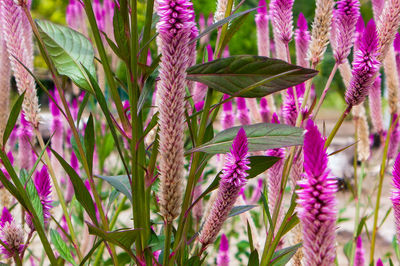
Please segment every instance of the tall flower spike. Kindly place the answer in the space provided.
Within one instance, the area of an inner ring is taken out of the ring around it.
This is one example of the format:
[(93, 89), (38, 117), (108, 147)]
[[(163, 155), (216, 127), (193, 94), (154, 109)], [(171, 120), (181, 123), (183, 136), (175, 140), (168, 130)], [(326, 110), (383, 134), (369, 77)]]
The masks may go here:
[(384, 266), (382, 260), (379, 258), (377, 261), (376, 266)]
[(229, 266), (229, 243), (227, 238), (225, 234), (222, 234), (221, 237), (220, 246), (218, 255), (217, 260), (217, 266)]
[(286, 45), (291, 41), (293, 33), (293, 10), (292, 12), (294, 0), (272, 0), (270, 3), (270, 11), (272, 19), (272, 24), (276, 30), (277, 35), (276, 37), (282, 42)]
[(336, 3), (337, 4), (337, 8), (334, 13), (333, 23), (335, 24), (334, 30), (336, 30), (335, 35), (335, 40), (336, 42), (334, 52), (334, 57), (337, 64), (342, 64), (347, 57), (350, 53), (350, 50), (353, 44), (354, 39), (355, 27), (358, 19), (360, 15), (360, 5), (359, 0), (341, 0)]
[(383, 132), (383, 125), (382, 110), (381, 91), (381, 79), (379, 74), (370, 88), (369, 95), (369, 105), (372, 124), (375, 130), (378, 134), (382, 134)]
[(307, 122), (304, 140), (304, 162), (305, 178), (297, 183), (302, 187), (297, 191), (298, 195), (298, 215), (303, 229), (304, 241), (303, 239), (304, 262), (308, 265), (333, 265), (336, 253), (335, 248), (335, 225), (337, 212), (335, 194), (337, 187), (335, 179), (330, 176), (330, 172), (327, 167), (328, 157), (324, 147), (325, 141), (318, 129), (311, 119)]
[(17, 59), (33, 71), (33, 55), (27, 53), (31, 52), (24, 46), (32, 40), (26, 40), (27, 36), (31, 36), (31, 33), (25, 33), (26, 30), (31, 30), (30, 27), (23, 26), (26, 21), (23, 18), (24, 15), (20, 6), (16, 5), (13, 0), (2, 0), (0, 3), (0, 12), (2, 36), (3, 36), (6, 43), (8, 53), (12, 68), (19, 92), (21, 95), (25, 91), (25, 96), (23, 104), (23, 110), (27, 119), (34, 127), (38, 127), (40, 118), (39, 113), (40, 110), (36, 93), (36, 87), (34, 79), (17, 60)]
[(393, 174), (392, 183), (393, 189), (391, 193), (391, 199), (393, 206), (395, 223), (396, 227), (397, 237), (397, 242), (400, 243), (400, 154), (398, 154), (394, 164), (393, 169), (392, 176)]
[(249, 169), (248, 148), (247, 137), (243, 127), (238, 132), (236, 137), (233, 141), (232, 147), (230, 153), (227, 154), (225, 158), (225, 164), (223, 169), (217, 196), (213, 204), (212, 209), (205, 222), (198, 238), (200, 243), (202, 243), (204, 249), (210, 244), (214, 242), (221, 228), (238, 197), (241, 189), (247, 182), (246, 178), (248, 175), (246, 171)]
[(363, 104), (359, 104), (361, 105), (356, 106), (352, 109), (354, 122), (355, 122), (355, 127), (356, 129), (359, 142), (357, 146), (357, 150), (358, 158), (361, 161), (365, 161), (369, 159), (370, 155), (370, 150), (369, 129), (368, 124), (365, 112), (365, 109)]
[(160, 80), (158, 83), (158, 93), (160, 101), (159, 105), (160, 151), (160, 185), (159, 194), (161, 214), (163, 215), (167, 223), (171, 223), (179, 213), (182, 200), (182, 193), (184, 162), (184, 128), (186, 69), (190, 62), (190, 48), (188, 44), (191, 39), (193, 26), (193, 10), (192, 3), (187, 0), (160, 0), (158, 10), (160, 19), (157, 25), (160, 40), (162, 41), (161, 51), (162, 57), (160, 64)]
[(362, 243), (362, 239), (360, 235), (359, 237), (358, 235), (357, 240), (355, 253), (354, 262), (354, 266), (364, 266), (365, 264), (365, 258), (364, 251)]
[(25, 117), (25, 113), (22, 113), (21, 116), (20, 121), (20, 125), (18, 129), (18, 136), (19, 142), (18, 153), (19, 165), (21, 169), (23, 169), (30, 170), (33, 165), (32, 149), (31, 142), (33, 138), (33, 135), (31, 126), (28, 122)]
[[(204, 84), (199, 82), (195, 82), (195, 84), (194, 89), (192, 93), (193, 97), (193, 101), (195, 105), (196, 104), (200, 102), (205, 100), (205, 96), (207, 92), (207, 85)], [(207, 49), (208, 61), (212, 61), (213, 59), (213, 51), (211, 45), (208, 44), (206, 48)]]
[(255, 16), (255, 20), (257, 29), (257, 37), (258, 55), (263, 56), (270, 56), (270, 50), (269, 29), (269, 19), (267, 11), (267, 5), (265, 1), (266, 0), (260, 0), (259, 3), (260, 8), (258, 8), (257, 13)]
[(248, 125), (251, 123), (249, 113), (246, 102), (246, 99), (241, 97), (237, 97), (236, 99), (237, 109), (237, 117), (241, 125)]
[(388, 148), (387, 157), (390, 159), (394, 158), (397, 155), (399, 147), (400, 141), (400, 124), (398, 120), (395, 124), (395, 122), (398, 116), (397, 114), (394, 114), (393, 117), (392, 125), (393, 129), (392, 133), (390, 137), (390, 140)]
[[(50, 100), (49, 103), (49, 107), (52, 115), (51, 130), (51, 134), (53, 135), (52, 142), (52, 147), (58, 154), (63, 155), (64, 151), (63, 149), (64, 133), (64, 127), (61, 114), (56, 104), (57, 103), (58, 104), (59, 103), (58, 98), (56, 95), (56, 89), (52, 90), (52, 95), (56, 101), (57, 102), (55, 104), (54, 102)], [(54, 167), (55, 175), (61, 178), (63, 174), (63, 170), (60, 164), (55, 156), (51, 156), (51, 162)]]
[[(223, 104), (222, 123), (222, 127), (223, 129), (227, 129), (230, 128), (234, 126), (234, 117), (232, 109), (232, 101), (229, 101)], [(226, 94), (224, 94), (223, 99), (224, 100), (228, 99), (230, 96)]]
[(0, 248), (0, 253), (2, 253), (6, 259), (12, 257), (21, 253), (24, 248), (24, 234), (23, 230), (21, 226), (17, 225), (15, 221), (9, 212), (6, 208), (4, 208), (2, 214), (0, 225), (0, 238), (7, 246), (9, 250), (7, 250), (2, 244)]
[(369, 89), (375, 80), (377, 72), (379, 71), (379, 62), (377, 59), (378, 52), (377, 51), (378, 45), (378, 41), (377, 37), (375, 24), (373, 20), (370, 20), (367, 25), (362, 38), (359, 49), (355, 54), (353, 63), (352, 78), (350, 82), (350, 85), (346, 92), (345, 98), (346, 102), (349, 106), (354, 106), (359, 104), (364, 101), (364, 100), (368, 94)]
[(316, 8), (314, 20), (312, 26), (311, 41), (308, 58), (311, 60), (311, 65), (315, 66), (322, 61), (327, 45), (329, 41), (329, 34), (331, 27), (332, 18), (332, 14), (334, 2), (333, 0), (316, 0)]
[(296, 61), (297, 65), (304, 67), (309, 67), (309, 62), (308, 64), (307, 58), (309, 47), (310, 40), (311, 38), (309, 30), (308, 32), (308, 27), (307, 22), (303, 14), (303, 13), (300, 12), (298, 18), (297, 24), (297, 28), (295, 31), (295, 37), (296, 57)]
[[(0, 106), (3, 108), (0, 108), (0, 139), (2, 139), (7, 122), (9, 113), (9, 109), (10, 87), (11, 71), (10, 67), (10, 63), (7, 50), (6, 45), (4, 38), (0, 35), (0, 63), (1, 61), (0, 70)], [(0, 23), (0, 33), (2, 32), (1, 27), (2, 27)]]
[(296, 90), (296, 94), (298, 98), (298, 102), (300, 106), (302, 103), (302, 99), (304, 92), (305, 85), (303, 84), (298, 85), (294, 88), (290, 88), (287, 90), (287, 94), (284, 100), (282, 108), (282, 116), (285, 123), (286, 124), (291, 125), (295, 125), (298, 114), (295, 101), (294, 89)]

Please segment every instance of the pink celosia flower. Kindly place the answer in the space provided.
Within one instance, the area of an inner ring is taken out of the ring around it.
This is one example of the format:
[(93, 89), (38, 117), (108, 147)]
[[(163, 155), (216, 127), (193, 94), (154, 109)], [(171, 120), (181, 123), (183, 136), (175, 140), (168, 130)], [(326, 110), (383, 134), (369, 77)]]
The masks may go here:
[[(223, 104), (222, 123), (222, 127), (223, 129), (227, 129), (233, 127), (234, 123), (234, 117), (232, 109), (232, 103), (233, 102), (229, 101)], [(223, 99), (224, 100), (228, 99), (230, 96), (226, 94), (224, 94)]]
[(233, 142), (231, 151), (226, 155), (224, 168), (223, 168), (219, 187), (217, 197), (212, 207), (211, 213), (209, 214), (199, 235), (199, 242), (202, 243), (204, 249), (210, 244), (214, 242), (221, 228), (238, 197), (241, 189), (247, 182), (246, 178), (248, 175), (246, 171), (249, 169), (248, 148), (247, 137), (243, 128), (241, 128)]
[(296, 61), (297, 65), (304, 67), (309, 67), (309, 63), (307, 59), (308, 52), (310, 40), (311, 40), (310, 32), (308, 31), (308, 27), (307, 22), (303, 14), (303, 13), (300, 12), (298, 18), (297, 24), (297, 28), (295, 31), (295, 37), (296, 57)]
[(260, 114), (262, 121), (262, 122), (266, 123), (270, 122), (270, 111), (268, 107), (268, 103), (266, 98), (264, 97), (260, 99), (259, 110), (260, 108)]
[(333, 264), (335, 257), (335, 241), (336, 201), (335, 194), (337, 187), (335, 179), (330, 176), (330, 171), (327, 167), (328, 157), (324, 147), (325, 141), (318, 129), (311, 119), (307, 122), (304, 140), (304, 162), (305, 178), (297, 183), (302, 187), (297, 192), (299, 197), (297, 201), (298, 205), (298, 216), (302, 225), (304, 238), (303, 242), (304, 262), (308, 265), (329, 265)]
[(269, 18), (267, 12), (267, 5), (265, 1), (266, 0), (260, 0), (259, 3), (260, 8), (258, 8), (258, 12), (255, 16), (255, 20), (257, 29), (257, 37), (258, 55), (263, 56), (269, 56), (270, 54), (270, 50), (269, 29)]
[(400, 154), (398, 154), (394, 164), (393, 169), (392, 175), (393, 175), (392, 181), (393, 189), (391, 193), (391, 199), (393, 206), (395, 222), (396, 226), (397, 238), (398, 243), (400, 243)]
[(374, 20), (377, 21), (379, 20), (379, 16), (380, 16), (383, 10), (385, 4), (385, 0), (371, 0), (372, 5), (373, 9), (374, 16)]
[[(295, 97), (294, 92), (292, 87), (287, 90), (287, 94), (284, 100), (282, 108), (282, 116), (285, 123), (286, 124), (295, 126), (297, 118), (298, 114), (295, 101)], [(296, 86), (296, 93), (298, 100), (299, 107), (302, 103), (302, 98), (304, 93), (305, 85), (301, 84)]]
[[(9, 114), (9, 109), (10, 87), (11, 71), (9, 57), (7, 50), (6, 44), (4, 38), (0, 35), (0, 63), (1, 61), (0, 70), (0, 106), (3, 106), (0, 109), (0, 138), (2, 139), (7, 122)], [(0, 24), (0, 33), (2, 32)]]
[(277, 38), (285, 44), (289, 43), (292, 37), (293, 33), (293, 12), (292, 12), (294, 0), (272, 0), (270, 3), (270, 11), (272, 19), (272, 25), (276, 28)]
[[(52, 116), (51, 129), (51, 135), (53, 135), (51, 142), (52, 147), (58, 154), (63, 155), (64, 151), (63, 149), (64, 135), (64, 126), (61, 115), (60, 111), (55, 103), (59, 104), (58, 98), (56, 95), (56, 89), (51, 93), (57, 103), (49, 100), (49, 108), (51, 112)], [(58, 161), (54, 155), (51, 159), (51, 162), (54, 167), (54, 169), (56, 176), (61, 177), (63, 174), (63, 169)]]
[(394, 125), (394, 123), (399, 115), (395, 114), (394, 113), (392, 124), (393, 130), (391, 134), (388, 149), (387, 156), (389, 159), (394, 158), (397, 154), (399, 148), (400, 140), (400, 124), (398, 120)]
[(249, 113), (246, 102), (246, 99), (241, 97), (237, 97), (236, 99), (237, 109), (237, 118), (239, 121), (241, 125), (248, 125), (251, 123)]
[(375, 24), (372, 19), (368, 24), (364, 32), (360, 45), (359, 49), (355, 54), (355, 58), (353, 62), (352, 78), (350, 82), (350, 86), (346, 92), (345, 98), (346, 102), (349, 106), (357, 105), (364, 101), (365, 97), (368, 95), (368, 91), (371, 86), (375, 80), (377, 73), (379, 69), (379, 62), (377, 59), (377, 55), (378, 41), (377, 37)]
[(376, 266), (384, 266), (382, 260), (379, 258), (377, 261)]
[(333, 22), (333, 30), (337, 30), (334, 34), (334, 38), (336, 43), (334, 45), (334, 56), (337, 64), (342, 64), (347, 57), (350, 53), (350, 50), (353, 44), (354, 39), (355, 27), (358, 19), (360, 15), (360, 7), (359, 0), (341, 0), (336, 3), (336, 9), (334, 13)]
[[(195, 82), (193, 93), (192, 92), (194, 104), (197, 104), (198, 102), (203, 101), (205, 100), (205, 96), (207, 92), (208, 87), (204, 84), (199, 82)], [(207, 48), (208, 61), (212, 61), (213, 59), (213, 51), (211, 45), (207, 45), (206, 50)]]
[(160, 64), (160, 80), (158, 83), (158, 93), (160, 101), (159, 105), (160, 155), (160, 187), (158, 195), (160, 200), (160, 205), (161, 213), (164, 217), (166, 222), (170, 223), (179, 215), (182, 198), (182, 191), (184, 164), (184, 133), (186, 69), (190, 62), (190, 48), (188, 44), (191, 39), (193, 26), (193, 10), (192, 3), (187, 0), (159, 0), (158, 13), (160, 17), (157, 28), (162, 45), (161, 50), (162, 58)]
[(251, 204), (257, 204), (261, 196), (261, 194), (263, 191), (263, 179), (260, 178), (257, 182), (257, 185), (254, 190), (251, 198), (250, 201)]
[(363, 266), (365, 265), (364, 248), (363, 250), (362, 240), (361, 236), (358, 236), (357, 239), (355, 254), (354, 261), (354, 266)]
[(4, 256), (4, 258), (10, 258), (21, 253), (24, 248), (23, 242), (24, 244), (24, 234), (23, 230), (21, 226), (17, 225), (11, 214), (9, 213), (8, 209), (4, 207), (2, 213), (0, 221), (0, 238), (7, 246), (10, 249), (8, 250), (1, 245), (0, 247), (0, 251)]
[(221, 239), (219, 251), (217, 259), (217, 266), (229, 266), (229, 243), (227, 238), (225, 234), (221, 234)]
[(384, 133), (383, 132), (383, 124), (381, 100), (381, 79), (379, 75), (378, 75), (373, 84), (370, 88), (369, 95), (369, 103), (371, 119), (373, 125), (376, 132), (380, 134)]
[(22, 112), (20, 123), (18, 135), (19, 142), (18, 153), (19, 165), (21, 169), (23, 169), (30, 170), (33, 165), (32, 148), (31, 143), (33, 139), (32, 127), (29, 123), (25, 118), (25, 114), (23, 113)]

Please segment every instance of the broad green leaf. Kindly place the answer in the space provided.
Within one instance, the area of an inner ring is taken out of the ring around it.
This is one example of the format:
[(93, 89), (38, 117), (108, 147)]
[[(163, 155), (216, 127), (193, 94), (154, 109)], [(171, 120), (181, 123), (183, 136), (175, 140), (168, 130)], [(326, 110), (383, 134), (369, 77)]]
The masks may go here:
[(264, 172), (271, 167), (277, 162), (281, 159), (281, 158), (270, 156), (251, 156), (249, 157), (250, 163), (249, 165), (250, 169), (246, 171), (249, 175), (246, 179), (250, 179), (255, 177)]
[(257, 205), (243, 205), (241, 206), (234, 206), (231, 210), (228, 216), (228, 217), (232, 217), (243, 213), (252, 209), (255, 207), (257, 207)]
[(52, 152), (67, 173), (73, 185), (75, 193), (76, 198), (78, 201), (86, 211), (93, 222), (97, 225), (98, 225), (95, 207), (93, 200), (83, 181), (75, 171), (57, 152), (52, 149), (51, 150)]
[(189, 151), (190, 152), (203, 152), (213, 154), (230, 152), (229, 151), (232, 145), (232, 142), (240, 128), (243, 127), (247, 135), (249, 151), (264, 151), (270, 149), (292, 146), (303, 145), (303, 129), (281, 124), (258, 123), (260, 124), (257, 124), (233, 127), (218, 133), (212, 140), (204, 144)]
[(132, 201), (132, 197), (131, 186), (127, 175), (111, 176), (109, 176), (95, 175), (95, 177), (102, 179), (106, 181), (118, 191), (122, 193), (126, 196)]
[(95, 77), (94, 56), (94, 50), (89, 40), (85, 36), (70, 28), (52, 23), (52, 22), (41, 20), (35, 20), (41, 37), (47, 50), (49, 55), (53, 62), (59, 74), (69, 77), (75, 84), (81, 88), (91, 92), (90, 86), (85, 77), (86, 75), (83, 66)]
[(269, 265), (280, 266), (286, 265), (292, 257), (296, 252), (302, 245), (301, 243), (294, 245), (287, 248), (282, 249), (275, 252), (273, 256)]
[(95, 142), (94, 124), (92, 115), (91, 113), (87, 122), (85, 131), (84, 140), (86, 159), (88, 163), (90, 173), (92, 173), (93, 169), (93, 158)]
[(70, 251), (71, 250), (62, 238), (58, 232), (53, 229), (50, 229), (50, 231), (51, 241), (58, 252), (63, 259), (70, 263), (74, 265), (77, 265), (74, 260), (72, 255)]
[(21, 183), (24, 184), (25, 188), (29, 198), (43, 228), (44, 228), (44, 222), (43, 205), (42, 205), (40, 197), (32, 179), (28, 174), (28, 172), (24, 169), (20, 170), (20, 175)]
[[(17, 120), (21, 111), (23, 100), (24, 100), (25, 92), (23, 92), (18, 98), (14, 104), (10, 112), (6, 126), (4, 131), (3, 138), (3, 146), (4, 148), (6, 144), (9, 137), (15, 126)], [(0, 107), (3, 108), (5, 107)]]
[(200, 82), (215, 90), (234, 96), (247, 97), (247, 98), (260, 97), (300, 84), (316, 75), (317, 71), (290, 64), (284, 61), (277, 59), (273, 59), (266, 57), (247, 55), (238, 55), (212, 61), (202, 64), (198, 64), (187, 69), (187, 79)]
[(89, 229), (89, 233), (93, 235), (96, 235), (108, 242), (113, 243), (119, 246), (125, 250), (130, 252), (131, 247), (139, 233), (140, 232), (136, 229), (128, 229), (113, 231), (105, 231), (89, 223), (87, 223), (87, 225)]
[(258, 266), (260, 265), (259, 260), (259, 256), (257, 251), (256, 249), (252, 251), (249, 258), (248, 265), (249, 266)]

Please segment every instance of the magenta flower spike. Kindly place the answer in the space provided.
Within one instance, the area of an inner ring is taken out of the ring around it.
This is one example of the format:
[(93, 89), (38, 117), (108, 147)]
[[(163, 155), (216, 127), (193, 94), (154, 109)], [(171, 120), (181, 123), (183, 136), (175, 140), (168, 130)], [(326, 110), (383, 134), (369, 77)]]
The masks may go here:
[[(63, 123), (61, 114), (59, 109), (58, 109), (56, 104), (59, 104), (58, 98), (56, 95), (56, 90), (52, 91), (52, 95), (56, 102), (55, 104), (54, 102), (50, 100), (49, 103), (49, 107), (52, 115), (51, 130), (51, 134), (53, 135), (52, 140), (52, 147), (56, 152), (62, 156), (63, 156), (64, 151), (63, 147), (64, 135), (64, 125)], [(51, 159), (56, 175), (57, 176), (61, 177), (63, 172), (62, 168), (57, 159), (53, 156)]]
[(270, 3), (270, 12), (272, 20), (272, 25), (275, 27), (278, 39), (285, 44), (288, 44), (292, 38), (293, 32), (293, 12), (292, 12), (294, 0), (272, 0)]
[(13, 220), (13, 218), (11, 214), (7, 208), (5, 206), (2, 211), (2, 213), (0, 219), (0, 228), (3, 228), (4, 227), (6, 223), (11, 223)]
[[(294, 91), (293, 92), (294, 88), (290, 88), (287, 90), (287, 94), (284, 100), (282, 108), (282, 116), (285, 123), (286, 124), (291, 125), (295, 125), (298, 114), (296, 107)], [(302, 99), (304, 92), (304, 84), (301, 84), (296, 86), (296, 94), (298, 98), (298, 101), (299, 107), (302, 103)]]
[(2, 213), (0, 221), (0, 238), (7, 246), (9, 249), (8, 251), (4, 246), (0, 245), (0, 252), (5, 259), (11, 258), (16, 255), (20, 254), (24, 248), (23, 242), (24, 244), (24, 234), (23, 230), (21, 226), (17, 225), (11, 214), (9, 213), (8, 209), (4, 207)]
[(355, 27), (357, 23), (358, 19), (360, 15), (360, 5), (359, 0), (339, 0), (336, 4), (336, 8), (333, 19), (335, 33), (334, 34), (336, 43), (334, 46), (334, 57), (337, 64), (342, 64), (347, 57), (350, 53), (350, 50), (353, 45), (355, 33)]
[(258, 10), (257, 14), (255, 15), (255, 19), (257, 30), (257, 37), (258, 55), (263, 56), (270, 56), (270, 49), (269, 28), (269, 17), (267, 11), (267, 5), (265, 1), (266, 0), (260, 0), (259, 3), (260, 8)]
[(232, 147), (230, 153), (227, 154), (225, 158), (225, 164), (222, 173), (219, 187), (216, 199), (212, 207), (212, 209), (203, 226), (198, 238), (200, 243), (202, 243), (204, 250), (210, 244), (214, 242), (221, 228), (238, 197), (241, 189), (246, 184), (248, 175), (246, 171), (250, 168), (248, 165), (250, 162), (248, 158), (248, 145), (246, 133), (242, 127), (238, 132), (236, 137), (233, 141)]
[(400, 141), (400, 124), (398, 120), (394, 125), (394, 123), (398, 116), (397, 114), (394, 114), (392, 124), (393, 130), (391, 134), (388, 148), (387, 157), (390, 159), (395, 158), (398, 152)]
[(400, 81), (400, 34), (398, 33), (396, 33), (396, 36), (393, 43), (394, 48), (395, 52), (395, 57), (396, 61), (397, 71), (399, 79)]
[(361, 236), (358, 236), (356, 246), (354, 261), (354, 266), (364, 266), (365, 264), (365, 258), (364, 251), (362, 243), (362, 240)]
[(382, 260), (379, 258), (377, 261), (376, 266), (384, 266)]
[(160, 200), (160, 208), (166, 222), (170, 223), (179, 215), (182, 198), (182, 193), (184, 162), (184, 130), (185, 104), (186, 68), (191, 63), (190, 58), (190, 42), (194, 25), (193, 19), (194, 13), (192, 3), (187, 0), (159, 0), (158, 13), (160, 17), (157, 27), (159, 37), (162, 42), (161, 52), (162, 56), (160, 64), (160, 70), (158, 86), (158, 95), (160, 100), (159, 107), (159, 123), (160, 137), (159, 141), (160, 159), (160, 187), (158, 195)]
[[(232, 101), (229, 101), (223, 104), (222, 125), (223, 130), (224, 129), (227, 129), (233, 127), (234, 125), (234, 117), (232, 107)], [(224, 94), (223, 99), (224, 100), (228, 99), (230, 97), (228, 94)]]
[(308, 56), (309, 45), (311, 38), (310, 31), (309, 33), (307, 22), (303, 14), (303, 13), (300, 12), (298, 18), (297, 24), (297, 28), (295, 31), (295, 37), (296, 57), (296, 61), (297, 65), (304, 67), (309, 67)]
[(391, 199), (393, 206), (395, 223), (396, 227), (397, 238), (397, 242), (400, 243), (400, 154), (398, 154), (394, 164), (393, 169), (392, 176), (393, 174), (392, 182), (393, 190), (392, 190), (390, 199)]
[(251, 198), (250, 201), (251, 204), (256, 204), (259, 200), (263, 191), (263, 179), (260, 178), (257, 182), (257, 186), (254, 190)]
[(352, 77), (350, 83), (350, 85), (346, 92), (345, 98), (346, 102), (350, 106), (354, 106), (362, 103), (368, 94), (369, 89), (372, 85), (375, 80), (377, 72), (379, 71), (379, 67), (380, 63), (377, 59), (378, 53), (377, 54), (378, 45), (378, 41), (375, 24), (373, 20), (370, 20), (368, 23), (361, 40), (359, 50), (355, 52), (355, 57), (353, 63)]
[(18, 153), (19, 166), (22, 169), (30, 170), (33, 165), (32, 148), (31, 144), (30, 144), (33, 138), (32, 128), (30, 123), (25, 119), (25, 115), (26, 114), (22, 113), (20, 123), (18, 135), (19, 142)]
[(250, 118), (249, 113), (246, 102), (246, 99), (241, 97), (238, 97), (234, 99), (236, 99), (237, 109), (237, 118), (239, 121), (241, 125), (249, 125), (251, 122)]
[(383, 125), (382, 108), (381, 103), (382, 105), (381, 96), (381, 79), (379, 74), (370, 88), (369, 95), (369, 103), (371, 119), (374, 128), (377, 133), (381, 135), (383, 132), (384, 127)]
[(327, 167), (328, 157), (324, 147), (325, 141), (318, 129), (311, 119), (307, 122), (303, 148), (304, 154), (304, 162), (305, 178), (298, 182), (301, 188), (297, 191), (298, 197), (298, 214), (303, 230), (303, 244), (304, 260), (307, 265), (333, 265), (336, 253), (335, 248), (335, 226), (337, 211), (335, 194), (337, 187), (335, 179), (330, 175), (330, 171)]
[(221, 237), (220, 246), (218, 255), (217, 260), (217, 266), (229, 266), (229, 243), (227, 238), (225, 234), (222, 234)]
[(77, 31), (80, 32), (86, 36), (87, 36), (87, 31), (85, 19), (85, 15), (83, 6), (80, 2), (79, 0), (70, 0), (66, 11), (66, 19), (68, 26)]
[(271, 122), (270, 121), (270, 115), (271, 117), (270, 111), (268, 105), (267, 99), (264, 97), (260, 99), (259, 110), (260, 110), (260, 114), (262, 121), (262, 122), (267, 123)]

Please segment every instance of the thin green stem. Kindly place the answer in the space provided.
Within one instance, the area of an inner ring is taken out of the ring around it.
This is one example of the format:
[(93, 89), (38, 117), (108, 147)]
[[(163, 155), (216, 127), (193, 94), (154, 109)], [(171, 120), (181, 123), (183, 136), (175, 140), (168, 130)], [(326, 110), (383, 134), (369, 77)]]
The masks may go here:
[(347, 107), (343, 113), (340, 117), (339, 119), (332, 130), (325, 143), (325, 148), (329, 147), (333, 139), (336, 135), (336, 134), (341, 126), (344, 120), (347, 116), (352, 108), (352, 106), (347, 106)]
[[(355, 189), (354, 194), (354, 199), (356, 207), (356, 210), (354, 224), (353, 238), (351, 254), (350, 262), (350, 266), (353, 266), (354, 262), (355, 253), (356, 245), (356, 240), (358, 224), (359, 216), (359, 199), (358, 186), (360, 185), (358, 181), (357, 166), (357, 149), (358, 146), (357, 141), (354, 146), (354, 157), (353, 161), (354, 177), (354, 185)], [(358, 133), (357, 135), (359, 125), (356, 119), (355, 124), (355, 134), (354, 139), (357, 140), (358, 138)]]
[(170, 263), (170, 247), (171, 241), (172, 225), (173, 224), (169, 223), (165, 225), (165, 236), (163, 260), (163, 264), (164, 266), (168, 266)]
[(314, 117), (313, 119), (315, 120), (320, 109), (326, 96), (331, 84), (336, 73), (339, 65), (336, 62), (335, 64), (328, 79), (322, 94), (320, 98), (316, 108), (314, 112)]

